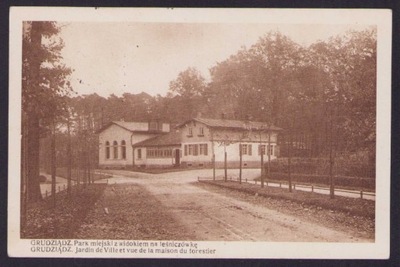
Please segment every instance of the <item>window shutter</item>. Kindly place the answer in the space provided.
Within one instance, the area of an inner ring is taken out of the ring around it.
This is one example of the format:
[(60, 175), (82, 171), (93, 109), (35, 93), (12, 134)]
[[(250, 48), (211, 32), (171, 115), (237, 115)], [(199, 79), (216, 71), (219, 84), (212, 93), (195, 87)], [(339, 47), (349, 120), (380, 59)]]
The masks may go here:
[(208, 155), (208, 144), (205, 144), (204, 147), (204, 155)]
[(198, 154), (198, 145), (196, 145), (198, 144), (194, 145), (194, 156), (197, 156)]
[(184, 144), (184, 155), (187, 156), (187, 149), (188, 149), (186, 144), (185, 146)]
[(248, 155), (250, 155), (251, 157), (252, 153), (252, 146), (250, 143), (248, 146)]

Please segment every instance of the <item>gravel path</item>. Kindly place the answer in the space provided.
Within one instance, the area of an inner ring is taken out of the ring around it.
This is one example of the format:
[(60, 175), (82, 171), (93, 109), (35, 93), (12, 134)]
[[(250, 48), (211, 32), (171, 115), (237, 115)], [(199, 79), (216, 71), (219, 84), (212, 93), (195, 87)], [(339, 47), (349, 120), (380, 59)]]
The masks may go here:
[[(127, 171), (111, 171), (115, 177), (108, 180), (108, 184), (136, 184), (142, 186), (146, 192), (157, 200), (157, 204), (150, 202), (143, 204), (151, 210), (157, 205), (161, 205), (164, 215), (160, 216), (153, 212), (153, 220), (161, 220), (165, 215), (177, 223), (167, 223), (163, 226), (166, 232), (172, 233), (169, 239), (195, 238), (195, 240), (216, 241), (290, 241), (313, 242), (374, 242), (370, 234), (360, 234), (356, 231), (333, 225), (330, 226), (293, 213), (280, 211), (267, 203), (255, 203), (243, 196), (243, 197), (227, 194), (196, 185), (197, 176), (208, 175), (209, 170), (195, 170), (182, 172), (159, 174), (150, 174), (134, 173)], [(147, 237), (151, 239), (155, 237), (150, 233)]]

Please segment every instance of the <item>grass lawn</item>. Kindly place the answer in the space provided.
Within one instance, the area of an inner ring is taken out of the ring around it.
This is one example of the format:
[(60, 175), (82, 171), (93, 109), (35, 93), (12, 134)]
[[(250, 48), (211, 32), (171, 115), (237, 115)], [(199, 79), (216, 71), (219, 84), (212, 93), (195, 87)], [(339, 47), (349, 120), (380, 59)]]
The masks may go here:
[(357, 198), (351, 198), (336, 196), (331, 200), (329, 195), (293, 190), (292, 194), (287, 189), (272, 187), (266, 187), (262, 188), (258, 183), (258, 185), (246, 183), (239, 184), (238, 182), (230, 181), (225, 182), (223, 181), (201, 180), (200, 182), (209, 184), (220, 187), (227, 188), (254, 195), (256, 194), (263, 197), (290, 201), (313, 207), (318, 207), (329, 210), (345, 212), (351, 215), (364, 217), (372, 219), (375, 219), (375, 201), (368, 200)]

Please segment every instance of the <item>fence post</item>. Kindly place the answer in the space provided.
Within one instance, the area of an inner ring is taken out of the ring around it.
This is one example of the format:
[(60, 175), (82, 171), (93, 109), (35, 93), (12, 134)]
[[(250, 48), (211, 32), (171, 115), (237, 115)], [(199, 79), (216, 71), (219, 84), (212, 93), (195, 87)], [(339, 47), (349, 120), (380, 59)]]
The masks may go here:
[(361, 189), (360, 194), (361, 199), (363, 199), (363, 191)]
[(266, 181), (266, 185), (268, 188), (268, 181)]
[(279, 186), (281, 189), (281, 183), (280, 181)]
[(48, 194), (47, 189), (45, 192), (45, 196), (47, 199)]
[(294, 182), (293, 187), (293, 189), (296, 189), (296, 184)]
[(58, 186), (58, 192), (62, 191), (60, 190), (60, 186)]
[(315, 186), (311, 185), (311, 189), (312, 191), (310, 192), (314, 192), (314, 187)]

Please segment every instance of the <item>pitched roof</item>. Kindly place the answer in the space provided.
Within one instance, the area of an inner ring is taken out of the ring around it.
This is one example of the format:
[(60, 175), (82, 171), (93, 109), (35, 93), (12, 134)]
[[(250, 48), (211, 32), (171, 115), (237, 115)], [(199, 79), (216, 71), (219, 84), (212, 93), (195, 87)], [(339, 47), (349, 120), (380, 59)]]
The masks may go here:
[(238, 129), (242, 129), (263, 130), (268, 130), (266, 129), (272, 130), (279, 131), (283, 129), (263, 122), (247, 121), (234, 120), (220, 119), (198, 118), (195, 118), (190, 120), (189, 120), (177, 126), (180, 127), (191, 121), (196, 121), (204, 124), (212, 128), (219, 128)]
[(135, 131), (140, 130), (137, 126), (139, 125), (137, 124), (141, 122), (134, 122), (118, 121), (114, 121), (111, 123), (113, 123), (117, 125), (130, 131)]
[(99, 133), (103, 131), (112, 125), (116, 125), (125, 129), (131, 132), (159, 133), (159, 131), (152, 130), (148, 130), (148, 128), (144, 129), (142, 128), (144, 127), (139, 127), (138, 124), (147, 124), (147, 122), (135, 122), (117, 121), (112, 121), (95, 132), (98, 133)]
[(181, 143), (181, 134), (175, 132), (172, 132), (165, 134), (154, 137), (151, 138), (137, 143), (132, 146), (136, 147), (143, 147), (162, 146), (167, 146), (180, 145)]

